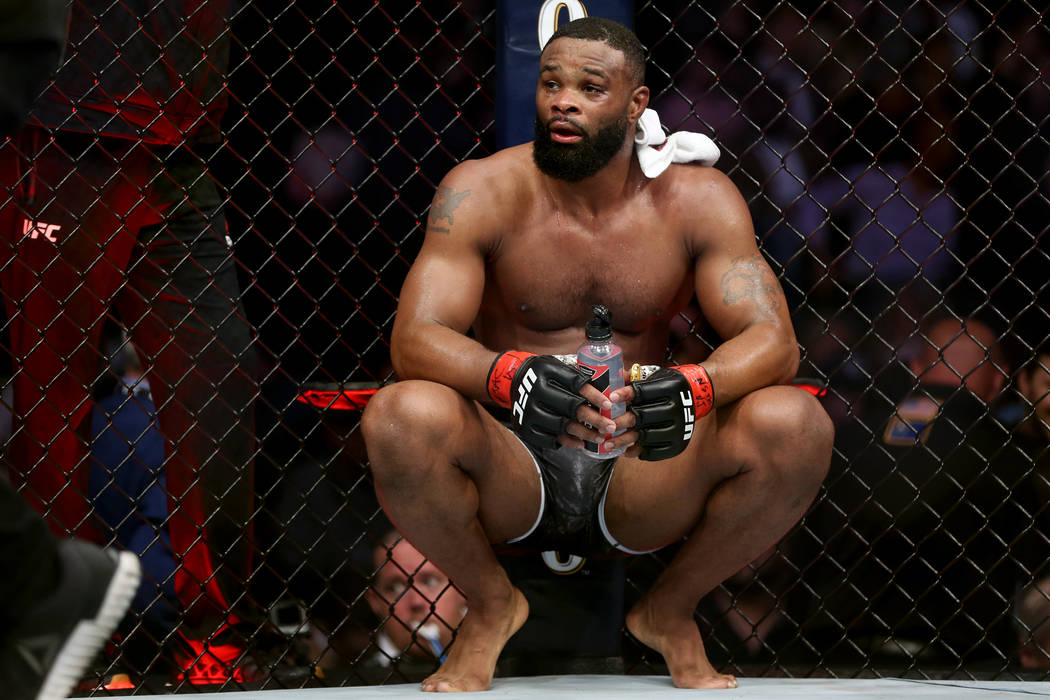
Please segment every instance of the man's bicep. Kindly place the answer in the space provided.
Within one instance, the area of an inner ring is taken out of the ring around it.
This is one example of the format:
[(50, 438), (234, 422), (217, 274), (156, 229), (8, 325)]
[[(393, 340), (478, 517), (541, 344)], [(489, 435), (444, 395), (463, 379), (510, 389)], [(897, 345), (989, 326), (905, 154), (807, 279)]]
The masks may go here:
[(467, 331), (475, 318), (480, 307), (484, 284), (484, 260), (480, 252), (471, 247), (464, 248), (448, 245), (432, 245), (426, 244), (413, 265), (403, 287), (399, 301), (398, 322), (412, 321), (439, 324), (463, 332)]
[(696, 266), (696, 292), (705, 316), (722, 338), (733, 337), (749, 326), (764, 323), (790, 323), (784, 295), (778, 279), (757, 247), (754, 230), (746, 204), (735, 188), (729, 185), (733, 189), (725, 191), (720, 220), (708, 224), (713, 234), (698, 256)]
[[(469, 220), (476, 217), (477, 195), (464, 179), (451, 174), (439, 184), (429, 210), (427, 222), (427, 234), (438, 234), (451, 235), (454, 229), (464, 230), (476, 222)], [(460, 220), (457, 225), (457, 214)]]
[(748, 327), (756, 324), (785, 322), (787, 311), (784, 295), (777, 278), (760, 252), (755, 249), (734, 251), (727, 254), (721, 253), (700, 265), (697, 277), (697, 293), (705, 316), (719, 334), (724, 338), (732, 337)]
[(491, 226), (471, 179), (462, 176), (462, 166), (448, 175), (438, 187), (429, 210), (424, 244), (408, 275), (399, 300), (399, 315), (402, 319), (437, 323), (465, 332), (473, 321), (480, 306), (484, 283), (486, 246)]

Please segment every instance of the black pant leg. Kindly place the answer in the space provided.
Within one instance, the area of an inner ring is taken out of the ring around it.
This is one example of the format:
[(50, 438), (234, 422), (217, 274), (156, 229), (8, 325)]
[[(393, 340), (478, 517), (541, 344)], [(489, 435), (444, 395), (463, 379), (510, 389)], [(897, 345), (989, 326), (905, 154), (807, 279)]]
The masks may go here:
[[(139, 248), (128, 270), (128, 286), (121, 295), (117, 311), (143, 357), (161, 424), (170, 448), (164, 469), (174, 512), (169, 522), (173, 548), (183, 559), (175, 581), (179, 598), (188, 608), (188, 622), (206, 633), (218, 616), (224, 618), (233, 600), (242, 597), (250, 568), (250, 525), (253, 506), (252, 459), (255, 448), (253, 406), (255, 392), (253, 335), (244, 315), (232, 254), (227, 241), (221, 196), (202, 163), (186, 149), (165, 155), (165, 169), (153, 182), (147, 195), (157, 211), (163, 212), (161, 223), (139, 232)], [(238, 619), (252, 614), (242, 606), (236, 613)]]

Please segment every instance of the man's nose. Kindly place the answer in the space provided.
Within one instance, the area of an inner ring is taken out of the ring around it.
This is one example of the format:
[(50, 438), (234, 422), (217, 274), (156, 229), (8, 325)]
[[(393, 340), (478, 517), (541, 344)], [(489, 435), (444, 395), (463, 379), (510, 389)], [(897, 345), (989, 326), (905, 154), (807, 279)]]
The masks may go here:
[(563, 90), (558, 95), (553, 101), (551, 106), (552, 110), (555, 114), (564, 115), (577, 114), (579, 110), (578, 104), (571, 93), (571, 91)]
[(404, 603), (413, 611), (418, 611), (429, 610), (430, 606), (430, 601), (414, 587), (410, 587), (403, 595)]

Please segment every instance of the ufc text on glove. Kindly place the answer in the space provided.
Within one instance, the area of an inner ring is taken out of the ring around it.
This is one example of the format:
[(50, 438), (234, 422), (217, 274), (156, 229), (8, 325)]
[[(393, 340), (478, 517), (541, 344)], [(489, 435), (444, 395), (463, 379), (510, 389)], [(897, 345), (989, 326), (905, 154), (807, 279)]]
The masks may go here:
[(487, 384), (489, 396), (501, 407), (510, 408), (516, 424), (516, 431), (526, 443), (539, 448), (554, 449), (560, 447), (557, 438), (564, 433), (570, 421), (575, 420), (578, 409), (586, 402), (579, 392), (588, 380), (583, 374), (550, 356), (517, 351), (507, 351), (498, 356), (489, 372)]
[(632, 383), (636, 395), (629, 408), (636, 416), (635, 430), (640, 434), (636, 443), (643, 447), (639, 457), (644, 460), (654, 461), (666, 459), (681, 454), (692, 437), (695, 421), (711, 411), (714, 404), (713, 388), (707, 373), (701, 365), (689, 364), (661, 369), (646, 379)]

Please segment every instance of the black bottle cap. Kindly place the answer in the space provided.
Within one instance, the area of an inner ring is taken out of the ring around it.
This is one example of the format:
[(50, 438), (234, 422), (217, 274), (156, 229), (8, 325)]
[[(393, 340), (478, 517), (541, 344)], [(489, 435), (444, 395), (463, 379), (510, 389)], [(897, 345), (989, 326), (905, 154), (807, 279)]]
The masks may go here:
[(594, 305), (592, 308), (593, 318), (586, 325), (586, 336), (589, 341), (605, 341), (610, 340), (612, 336), (611, 325), (611, 313), (608, 308), (602, 305)]

